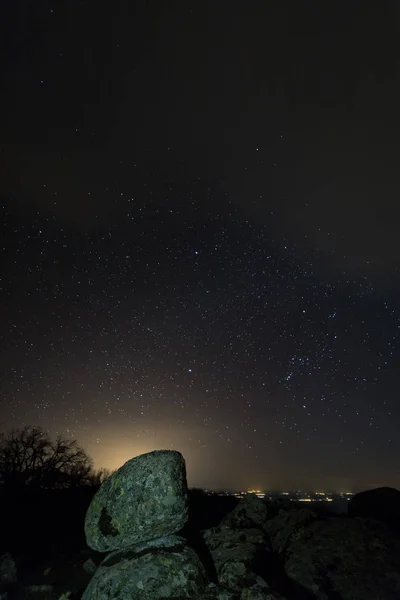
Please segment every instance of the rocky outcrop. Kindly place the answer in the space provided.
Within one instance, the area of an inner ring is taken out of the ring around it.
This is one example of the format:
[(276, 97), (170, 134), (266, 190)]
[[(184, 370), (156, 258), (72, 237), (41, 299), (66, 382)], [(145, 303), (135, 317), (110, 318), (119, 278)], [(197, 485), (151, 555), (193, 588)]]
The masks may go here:
[(327, 600), (331, 598), (337, 598), (341, 600), (395, 600), (400, 598), (400, 540), (383, 525), (378, 523), (371, 524), (360, 519), (352, 519), (340, 517), (312, 521), (297, 531), (296, 535), (291, 537), (286, 548), (285, 559), (285, 570), (288, 576), (311, 592), (316, 600)]
[(182, 600), (189, 597), (198, 600), (400, 600), (400, 538), (382, 523), (372, 519), (328, 516), (321, 517), (316, 511), (286, 503), (267, 504), (254, 495), (246, 495), (218, 526), (200, 532), (184, 526), (188, 519), (188, 506), (185, 463), (181, 453), (172, 451), (156, 451), (131, 460), (105, 482), (93, 500), (86, 517), (85, 528), (88, 543), (94, 550), (111, 551), (96, 569), (96, 564), (91, 565), (94, 574), (81, 600)]
[(372, 518), (383, 522), (400, 533), (400, 491), (394, 488), (386, 487), (381, 487), (359, 493), (352, 497), (348, 504), (348, 512), (349, 516), (354, 517)]
[(148, 453), (128, 461), (103, 484), (91, 502), (85, 518), (85, 532), (88, 545), (96, 551), (111, 551), (98, 567), (83, 595), (83, 600), (155, 600), (163, 598), (185, 598), (196, 597), (205, 590), (208, 579), (200, 558), (183, 537), (174, 534), (183, 528), (188, 519), (188, 502), (185, 461), (179, 452), (166, 450)]
[(272, 589), (264, 578), (272, 561), (272, 547), (266, 531), (268, 512), (265, 503), (252, 493), (244, 497), (230, 514), (221, 522), (220, 526), (205, 531), (203, 537), (212, 557), (216, 572), (219, 586), (215, 589), (215, 593), (222, 593), (224, 589), (228, 599), (237, 600), (286, 600)]
[(164, 451), (154, 451), (131, 459), (105, 481), (94, 497), (87, 512), (85, 522), (85, 533), (88, 546), (97, 551), (104, 552), (130, 547), (135, 544), (178, 532), (187, 523), (188, 511), (187, 486), (185, 460), (180, 452), (166, 450)]
[[(204, 538), (211, 552), (216, 568), (219, 582), (238, 594), (234, 598), (261, 600), (265, 599), (310, 600), (367, 600), (400, 600), (400, 538), (383, 524), (372, 520), (337, 517), (319, 518), (317, 513), (307, 508), (281, 509), (275, 517), (268, 519), (268, 507), (265, 513), (266, 519), (259, 519), (257, 528), (232, 527), (227, 524), (254, 524), (254, 520), (247, 519), (245, 506), (254, 507), (258, 500), (246, 497), (222, 523), (220, 527), (204, 532)], [(255, 584), (256, 576), (266, 585)], [(235, 521), (234, 513), (242, 515), (239, 521)]]
[(308, 524), (317, 519), (317, 516), (315, 512), (306, 508), (301, 509), (285, 510), (279, 511), (278, 515), (266, 522), (265, 527), (268, 534), (273, 549), (281, 559), (284, 558), (287, 549), (290, 544), (297, 536), (301, 534), (304, 529)]
[(204, 539), (211, 553), (215, 566), (219, 583), (234, 591), (239, 592), (245, 587), (253, 585), (262, 565), (268, 560), (268, 554), (270, 550), (270, 543), (265, 533), (260, 529), (234, 529), (226, 527), (219, 527), (205, 532)]
[[(146, 600), (195, 598), (199, 600), (279, 600), (261, 574), (272, 550), (265, 528), (268, 514), (265, 504), (255, 496), (246, 496), (217, 528), (207, 530), (202, 538), (203, 550), (195, 549), (183, 536), (173, 535), (184, 527), (188, 517), (186, 476), (184, 459), (180, 453), (171, 451), (157, 451), (135, 458), (128, 462), (105, 482), (92, 501), (86, 516), (85, 529), (88, 545), (96, 551), (112, 550), (97, 568), (83, 595), (82, 600)], [(204, 553), (204, 548), (209, 555), (212, 569)]]
[(110, 553), (97, 569), (96, 573), (84, 593), (82, 600), (147, 600), (153, 600), (169, 598), (194, 598), (204, 591), (207, 581), (205, 570), (198, 556), (187, 544), (184, 538), (177, 536), (168, 536), (162, 538)]
[(268, 515), (267, 505), (255, 494), (246, 494), (240, 501), (234, 510), (224, 518), (220, 525), (226, 527), (239, 529), (248, 528), (259, 528), (263, 529), (267, 521)]

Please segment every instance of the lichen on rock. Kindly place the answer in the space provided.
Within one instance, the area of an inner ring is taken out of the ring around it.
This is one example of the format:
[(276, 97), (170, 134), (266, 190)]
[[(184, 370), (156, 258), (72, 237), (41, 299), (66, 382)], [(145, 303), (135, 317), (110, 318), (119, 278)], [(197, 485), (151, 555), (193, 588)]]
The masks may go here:
[(104, 552), (127, 547), (137, 543), (177, 532), (186, 524), (188, 517), (188, 504), (185, 460), (180, 452), (168, 450), (160, 450), (141, 455), (128, 461), (105, 481), (94, 497), (87, 512), (85, 522), (85, 533), (88, 546), (97, 551)]
[(169, 536), (160, 540), (117, 551), (111, 552), (100, 565), (82, 596), (82, 600), (153, 600), (173, 598), (193, 598), (202, 593), (208, 583), (204, 568), (198, 556), (186, 543), (184, 539), (178, 536)]

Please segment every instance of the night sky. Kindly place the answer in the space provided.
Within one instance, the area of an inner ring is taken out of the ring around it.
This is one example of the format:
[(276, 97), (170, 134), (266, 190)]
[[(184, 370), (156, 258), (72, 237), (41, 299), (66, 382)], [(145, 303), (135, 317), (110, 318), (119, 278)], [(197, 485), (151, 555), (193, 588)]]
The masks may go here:
[(0, 143), (1, 257), (0, 431), (29, 424), (78, 439), (99, 467), (115, 468), (137, 454), (161, 448), (178, 449), (186, 456), (189, 486), (238, 489), (250, 487), (353, 491), (383, 485), (400, 486), (400, 174), (400, 11), (398, 2), (247, 2), (191, 1), (5, 0), (0, 7)]

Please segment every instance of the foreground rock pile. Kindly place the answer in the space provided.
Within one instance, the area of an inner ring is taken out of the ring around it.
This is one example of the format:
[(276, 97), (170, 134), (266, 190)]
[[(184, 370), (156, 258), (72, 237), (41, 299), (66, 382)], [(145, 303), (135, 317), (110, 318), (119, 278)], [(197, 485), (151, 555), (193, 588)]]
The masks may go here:
[(185, 461), (180, 453), (175, 451), (155, 451), (130, 460), (103, 484), (94, 498), (86, 514), (85, 531), (88, 546), (97, 551), (111, 551), (99, 567), (84, 594), (83, 599), (107, 600), (112, 598), (153, 600), (164, 598), (194, 597), (204, 589), (206, 582), (205, 570), (197, 554), (187, 543), (184, 537), (175, 535), (188, 521), (188, 503)]
[(185, 462), (181, 454), (175, 451), (155, 451), (130, 460), (106, 481), (93, 499), (86, 516), (85, 531), (88, 545), (94, 550), (108, 553), (97, 569), (83, 595), (83, 600), (150, 600), (195, 598), (199, 600), (400, 600), (400, 538), (384, 524), (372, 519), (341, 517), (319, 517), (313, 510), (287, 505), (274, 508), (253, 495), (246, 496), (218, 526), (198, 533), (204, 547), (195, 544), (184, 528), (188, 520), (188, 501)]

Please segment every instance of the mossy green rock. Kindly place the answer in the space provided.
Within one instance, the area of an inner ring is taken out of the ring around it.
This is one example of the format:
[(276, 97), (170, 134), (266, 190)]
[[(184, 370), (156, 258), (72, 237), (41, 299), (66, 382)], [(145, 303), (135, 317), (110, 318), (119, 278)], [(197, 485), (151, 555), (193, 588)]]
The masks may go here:
[(104, 552), (125, 548), (141, 542), (158, 538), (179, 531), (188, 521), (188, 499), (185, 460), (179, 451), (161, 450), (144, 454), (129, 460), (106, 480), (95, 495), (87, 511), (85, 521), (85, 533), (88, 546), (97, 551)]
[(120, 551), (112, 552), (100, 565), (82, 596), (82, 600), (146, 600), (195, 598), (204, 591), (208, 582), (203, 565), (194, 550), (189, 547), (184, 539), (178, 536), (166, 536), (158, 540), (155, 540)]

